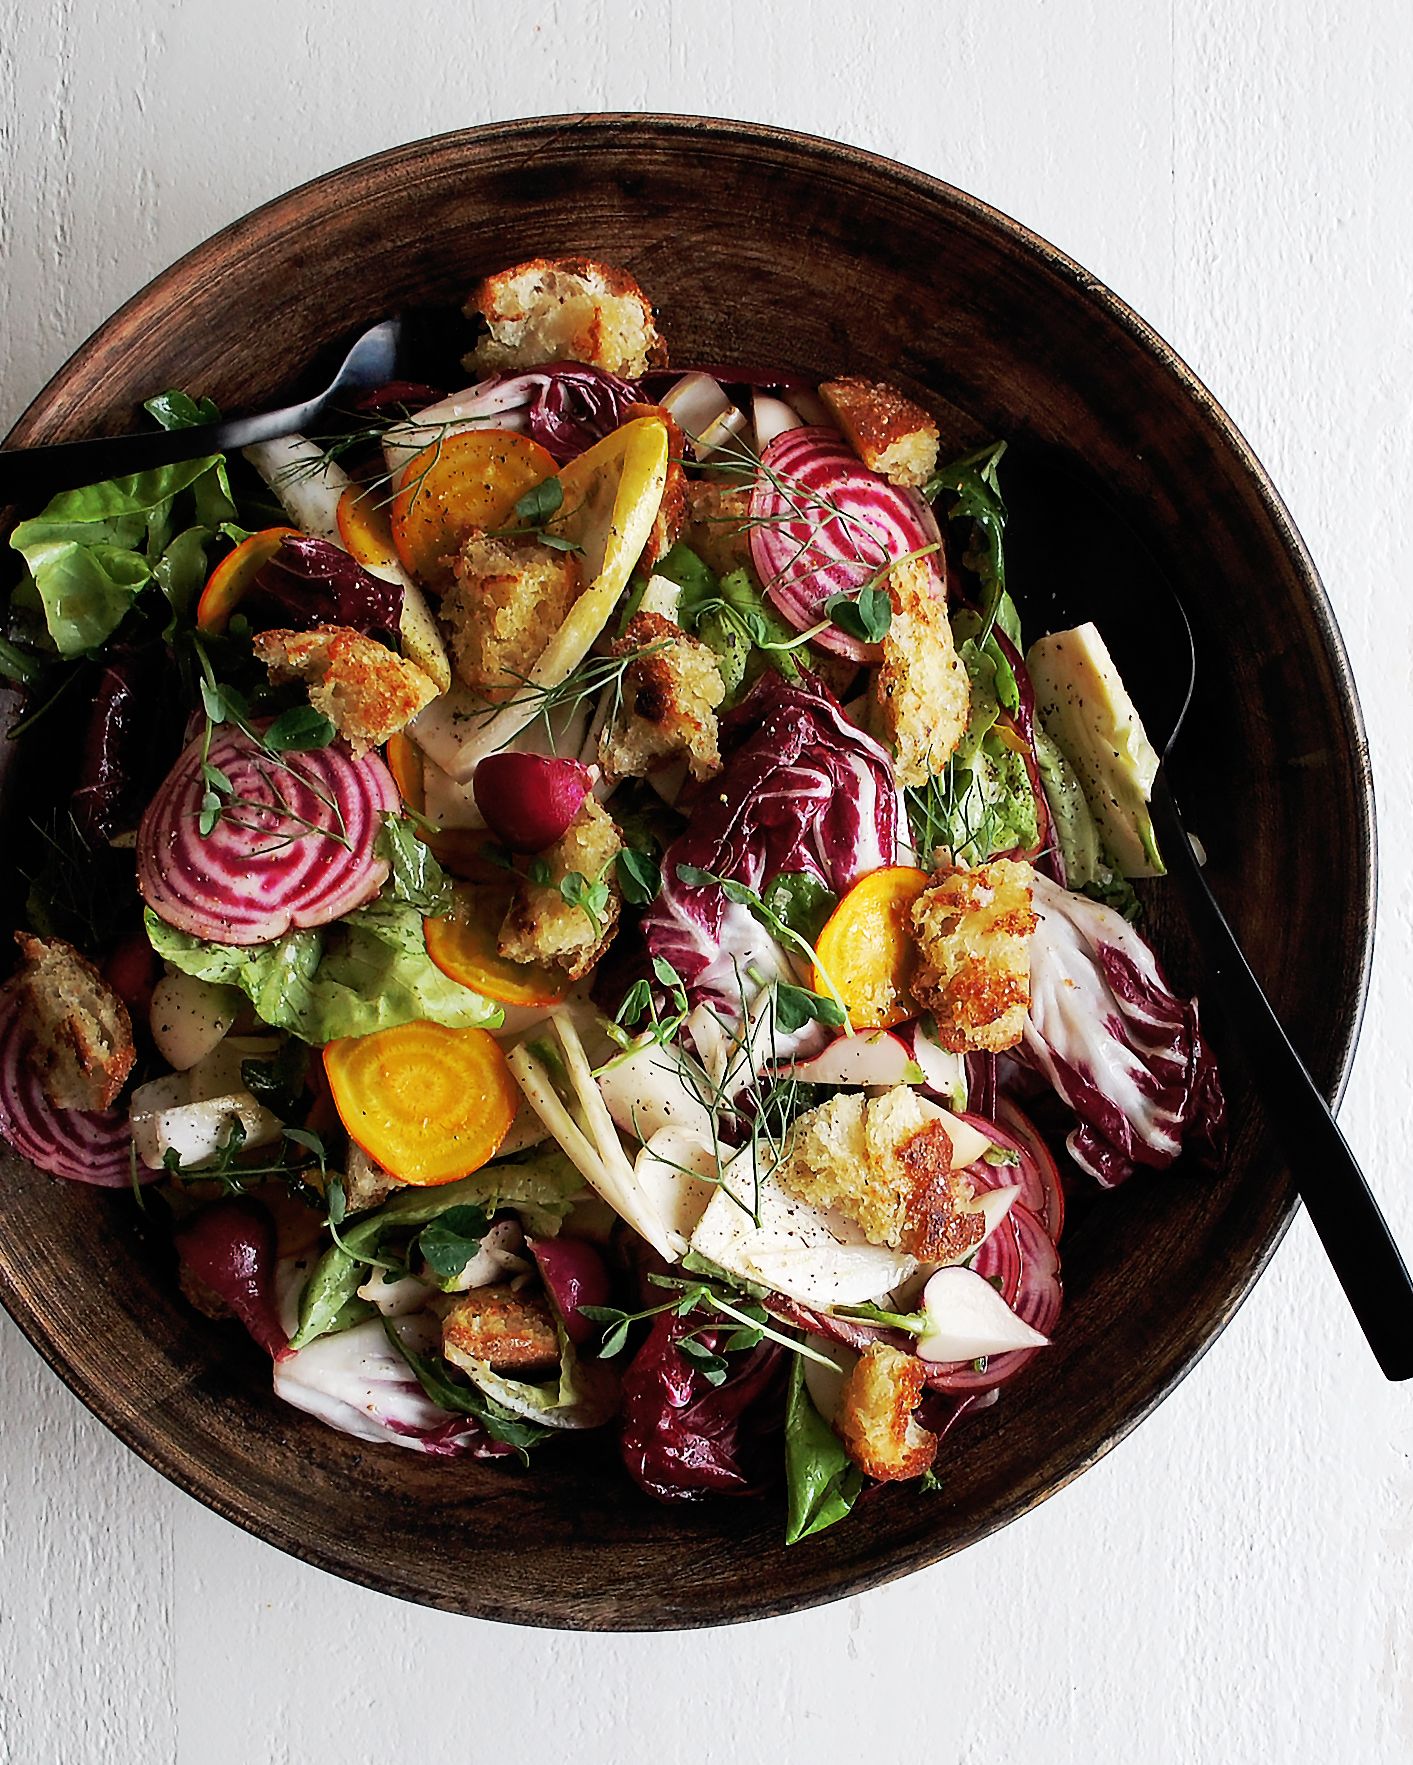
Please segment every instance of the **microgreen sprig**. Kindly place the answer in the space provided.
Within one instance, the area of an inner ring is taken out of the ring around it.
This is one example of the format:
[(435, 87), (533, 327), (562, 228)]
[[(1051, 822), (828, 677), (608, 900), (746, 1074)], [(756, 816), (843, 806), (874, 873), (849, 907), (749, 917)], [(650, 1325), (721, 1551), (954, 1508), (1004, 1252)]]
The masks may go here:
[[(815, 946), (774, 911), (757, 891), (735, 879), (724, 877), (698, 866), (679, 863), (676, 868), (677, 879), (691, 887), (718, 886), (729, 902), (744, 906), (783, 944), (797, 952), (816, 972), (825, 986), (828, 998), (808, 994), (819, 1003), (805, 1012), (827, 1026), (851, 1034), (846, 1006), (838, 989), (821, 960)], [(802, 999), (796, 999), (789, 1008), (792, 1015), (805, 1009)], [(790, 987), (790, 994), (806, 995), (807, 989)], [(798, 1028), (806, 1019), (801, 1015), (792, 1027)]]

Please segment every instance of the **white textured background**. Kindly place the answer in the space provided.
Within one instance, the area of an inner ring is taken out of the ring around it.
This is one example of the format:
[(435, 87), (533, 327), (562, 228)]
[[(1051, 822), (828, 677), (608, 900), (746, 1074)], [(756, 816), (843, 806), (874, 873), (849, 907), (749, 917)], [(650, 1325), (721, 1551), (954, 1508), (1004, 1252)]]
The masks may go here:
[[(992, 201), (1068, 250), (1138, 308), (1213, 387), (1272, 471), (1324, 573), (1362, 685), (1380, 791), (1383, 894), (1374, 994), (1342, 1121), (1412, 1246), (1408, 1163), (1413, 793), (1409, 585), (1413, 578), (1413, 7), (1306, 0), (892, 0), (892, 4), (479, 0), (0, 0), (0, 431), (106, 313), (168, 262), (230, 219), (306, 177), (387, 145), (480, 120), (593, 108), (710, 111), (841, 137), (924, 167)], [(518, 1632), (405, 1607), (285, 1559), (179, 1495), (104, 1432), (0, 1320), (0, 1760), (17, 1765), (106, 1761), (193, 1765), (404, 1759), (716, 1762), (924, 1758), (932, 1765), (1392, 1762), (1413, 1759), (1413, 1481), (1409, 1391), (1382, 1385), (1300, 1220), (1238, 1320), (1174, 1397), (1108, 1460), (1024, 1521), (960, 1558), (896, 1586), (811, 1614), (714, 1634), (618, 1638)], [(1308, 862), (1339, 865), (1312, 828)]]

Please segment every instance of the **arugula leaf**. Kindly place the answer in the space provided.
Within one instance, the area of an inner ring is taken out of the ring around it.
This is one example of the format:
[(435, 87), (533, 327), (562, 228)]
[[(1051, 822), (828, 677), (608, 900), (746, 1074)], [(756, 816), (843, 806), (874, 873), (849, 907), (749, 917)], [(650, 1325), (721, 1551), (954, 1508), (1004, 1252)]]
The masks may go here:
[(805, 1383), (803, 1363), (797, 1356), (792, 1362), (785, 1426), (787, 1501), (787, 1546), (819, 1533), (848, 1516), (864, 1484), (863, 1475), (852, 1463), (834, 1432), (816, 1410)]
[(450, 1208), (421, 1230), (417, 1242), (421, 1256), (431, 1270), (444, 1279), (454, 1279), (477, 1253), (490, 1224), (489, 1217), (482, 1206), (474, 1204), (462, 1204)]

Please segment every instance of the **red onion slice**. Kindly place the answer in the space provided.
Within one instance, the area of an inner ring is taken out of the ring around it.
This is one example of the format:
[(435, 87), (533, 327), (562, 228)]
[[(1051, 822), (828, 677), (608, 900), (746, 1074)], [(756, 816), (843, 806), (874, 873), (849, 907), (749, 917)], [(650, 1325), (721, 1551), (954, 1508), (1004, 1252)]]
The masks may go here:
[(226, 726), (213, 736), (208, 759), (232, 783), (233, 799), (208, 836), (198, 831), (203, 794), (201, 739), (197, 738), (185, 750), (151, 802), (140, 824), (137, 850), (139, 885), (146, 901), (165, 922), (195, 937), (242, 946), (271, 942), (292, 929), (325, 925), (369, 901), (385, 883), (389, 868), (372, 850), (384, 814), (398, 812), (400, 796), (384, 763), (371, 753), (356, 761), (342, 740), (322, 749), (273, 758), (241, 732)]
[(1007, 1101), (999, 1106), (1006, 1119), (1005, 1128), (977, 1114), (967, 1113), (960, 1118), (1002, 1147), (1018, 1154), (1020, 1164), (996, 1165), (980, 1160), (967, 1168), (967, 1174), (977, 1188), (986, 1189), (1019, 1185), (1021, 1193), (1017, 1199), (1042, 1220), (1053, 1242), (1058, 1243), (1064, 1220), (1064, 1201), (1058, 1170), (1033, 1125)]
[[(28, 1057), (29, 1038), (16, 1000), (9, 1000), (0, 1019), (0, 1136), (20, 1155), (51, 1175), (102, 1187), (123, 1188), (131, 1182), (130, 1124), (125, 1108), (90, 1111), (56, 1109), (45, 1096)], [(151, 1182), (163, 1173), (138, 1168), (139, 1182)]]
[[(765, 450), (751, 498), (749, 539), (753, 564), (770, 599), (796, 630), (807, 630), (825, 618), (824, 605), (836, 593), (856, 594), (891, 563), (941, 540), (932, 509), (917, 492), (899, 487), (865, 467), (833, 430), (808, 425), (781, 433)], [(877, 649), (831, 626), (813, 640), (818, 646), (857, 661), (876, 660)], [(939, 594), (944, 591), (938, 552), (927, 557)]]

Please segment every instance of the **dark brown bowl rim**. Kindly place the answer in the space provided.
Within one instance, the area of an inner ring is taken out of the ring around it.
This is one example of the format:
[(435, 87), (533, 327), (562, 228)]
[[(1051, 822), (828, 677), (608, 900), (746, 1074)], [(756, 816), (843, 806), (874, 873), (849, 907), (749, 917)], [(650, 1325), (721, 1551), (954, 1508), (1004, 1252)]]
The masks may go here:
[[(1358, 812), (1364, 885), (1362, 953), (1352, 1009), (1334, 1048), (1329, 1100), (1337, 1104), (1347, 1082), (1367, 1000), (1372, 958), (1377, 859), (1374, 789), (1364, 717), (1346, 650), (1323, 583), (1300, 533), (1269, 475), (1222, 405), (1170, 345), (1105, 284), (1037, 233), (958, 187), (892, 159), (808, 133), (729, 119), (644, 111), (575, 113), (515, 119), (447, 132), (385, 149), (319, 175), (249, 211), (182, 255), (118, 308), (63, 364), (24, 410), (4, 442), (13, 447), (42, 439), (43, 408), (56, 384), (82, 373), (109, 333), (134, 318), (175, 277), (248, 228), (268, 224), (318, 190), (331, 191), (368, 168), (515, 139), (554, 138), (582, 130), (590, 148), (593, 136), (630, 126), (668, 139), (707, 135), (730, 145), (768, 144), (826, 171), (831, 165), (883, 174), (926, 200), (957, 208), (1036, 258), (1066, 281), (1077, 298), (1118, 323), (1178, 384), (1239, 463), (1295, 566), (1334, 672), (1350, 723), (1361, 787)], [(445, 1610), (411, 1580), (397, 1584), (364, 1570), (355, 1558), (323, 1550), (283, 1529), (278, 1513), (248, 1514), (180, 1468), (159, 1432), (111, 1406), (104, 1392), (68, 1365), (39, 1313), (21, 1304), (0, 1273), (0, 1302), (36, 1351), (88, 1409), (154, 1470), (212, 1511), (287, 1554), (355, 1584)], [(1216, 1321), (1179, 1368), (1140, 1406), (1114, 1425), (1085, 1458), (1031, 1500), (1014, 1504), (979, 1536), (989, 1535), (1073, 1481), (1128, 1435), (1193, 1369), (1231, 1320), (1274, 1255), (1300, 1204), (1292, 1189), (1267, 1241), (1230, 1290)], [(942, 1560), (977, 1539), (944, 1540), (900, 1563), (888, 1559), (844, 1577), (826, 1592), (781, 1600), (762, 1588), (720, 1619), (675, 1620), (683, 1627), (745, 1621), (799, 1611), (873, 1588)], [(481, 1602), (466, 1615), (554, 1628), (543, 1615)], [(655, 1618), (638, 1623), (614, 1621), (602, 1627), (626, 1630), (663, 1628)]]

